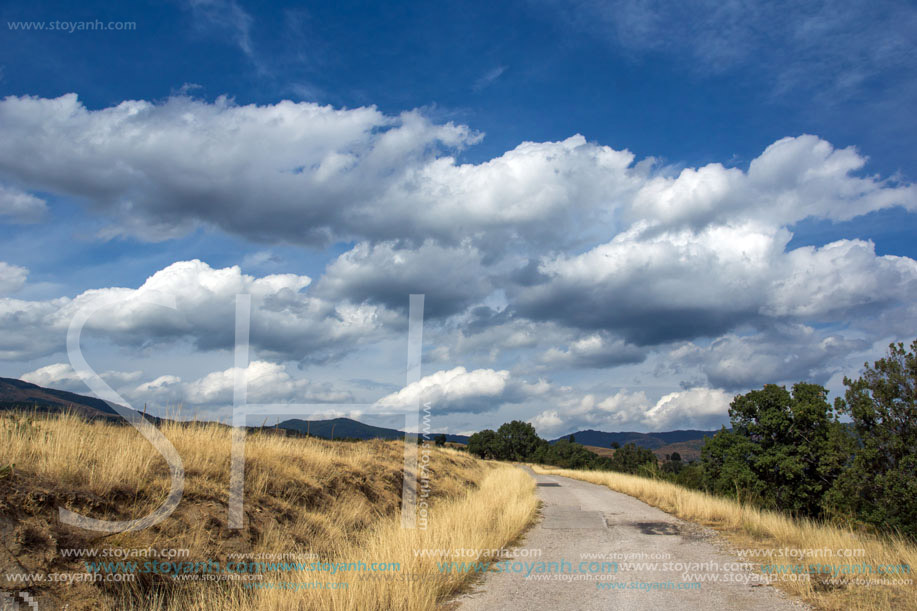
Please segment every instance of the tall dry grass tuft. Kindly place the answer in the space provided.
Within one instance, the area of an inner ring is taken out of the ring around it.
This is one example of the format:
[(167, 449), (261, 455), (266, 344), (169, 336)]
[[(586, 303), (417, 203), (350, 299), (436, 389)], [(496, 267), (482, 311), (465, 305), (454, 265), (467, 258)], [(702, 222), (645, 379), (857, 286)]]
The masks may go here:
[[(499, 549), (518, 537), (534, 517), (537, 506), (533, 480), (521, 470), (507, 465), (501, 465), (487, 473), (478, 488), (440, 505), (431, 512), (427, 529), (402, 529), (398, 518), (380, 521), (363, 540), (355, 544), (342, 545), (334, 555), (335, 560), (348, 563), (369, 562), (397, 563), (399, 570), (379, 572), (341, 572), (332, 578), (338, 582), (347, 582), (347, 589), (301, 591), (259, 590), (253, 600), (203, 600), (200, 609), (275, 609), (279, 611), (300, 609), (363, 611), (417, 611), (433, 609), (446, 597), (460, 589), (474, 573), (441, 573), (436, 565), (448, 559), (416, 555), (419, 549)], [(300, 572), (291, 574), (277, 574), (271, 577), (292, 582), (312, 582), (317, 578), (314, 573)]]
[[(917, 545), (901, 537), (892, 536), (883, 538), (760, 509), (728, 499), (685, 488), (672, 483), (623, 473), (569, 470), (532, 465), (537, 473), (565, 476), (604, 486), (636, 498), (683, 519), (709, 526), (722, 532), (737, 549), (761, 550), (791, 548), (798, 550), (863, 550), (862, 555), (850, 558), (826, 558), (813, 551), (809, 557), (764, 559), (767, 556), (746, 556), (746, 560), (774, 564), (828, 564), (907, 565), (913, 571), (917, 566)], [(817, 575), (808, 581), (776, 581), (775, 585), (819, 608), (834, 611), (857, 611), (917, 609), (917, 585), (838, 585), (829, 583), (827, 575)], [(916, 579), (912, 573), (904, 575), (873, 575), (871, 578)]]
[[(244, 529), (231, 531), (227, 526), (231, 429), (212, 423), (165, 423), (161, 428), (183, 459), (186, 475), (184, 496), (171, 517), (146, 530), (107, 536), (61, 525), (56, 516), (59, 505), (94, 518), (120, 520), (141, 517), (159, 505), (169, 492), (169, 470), (164, 460), (132, 427), (85, 421), (73, 415), (0, 413), (0, 531), (18, 569), (30, 573), (85, 573), (83, 561), (61, 556), (62, 548), (187, 548), (186, 562), (225, 561), (233, 554), (311, 554), (323, 561), (401, 562), (402, 572), (428, 572), (436, 567), (413, 558), (413, 546), (500, 547), (519, 534), (532, 517), (536, 504), (532, 479), (518, 470), (486, 464), (454, 449), (429, 448), (430, 514), (428, 530), (400, 530), (400, 502), (404, 450), (401, 441), (336, 442), (284, 436), (268, 432), (249, 434), (246, 443)], [(240, 582), (181, 582), (160, 574), (139, 575), (134, 583), (42, 584), (30, 588), (44, 608), (97, 609), (222, 609), (235, 610), (288, 608), (373, 609), (429, 609), (460, 584), (455, 575), (436, 577), (427, 583), (357, 580), (361, 575), (265, 574), (264, 581), (350, 581), (347, 591), (246, 590)]]

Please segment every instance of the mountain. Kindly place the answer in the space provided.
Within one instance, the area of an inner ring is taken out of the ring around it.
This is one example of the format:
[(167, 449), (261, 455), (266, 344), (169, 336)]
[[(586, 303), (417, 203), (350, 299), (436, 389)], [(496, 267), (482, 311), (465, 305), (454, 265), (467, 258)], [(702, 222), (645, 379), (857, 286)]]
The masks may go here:
[[(704, 444), (704, 439), (697, 439), (688, 441), (669, 444), (651, 450), (660, 462), (667, 459), (666, 457), (677, 452), (682, 460), (688, 462), (700, 459), (701, 455), (701, 449)], [(613, 456), (616, 450), (609, 447), (605, 447), (586, 445), (585, 448), (597, 455), (609, 458)]]
[[(609, 448), (612, 442), (616, 442), (623, 446), (628, 443), (632, 443), (638, 446), (654, 450), (673, 444), (679, 444), (701, 440), (705, 437), (711, 437), (718, 431), (688, 430), (679, 430), (667, 432), (642, 433), (636, 432), (608, 432), (592, 430), (583, 430), (573, 433), (576, 442), (584, 445), (605, 448)], [(569, 434), (551, 441), (552, 444), (561, 439), (569, 438)]]
[(54, 412), (69, 409), (83, 417), (96, 418), (121, 419), (117, 412), (104, 401), (99, 399), (65, 391), (46, 388), (27, 382), (16, 379), (0, 377), (0, 411), (15, 409), (36, 409), (43, 412)]
[[(334, 418), (336, 419), (307, 421), (298, 419), (293, 419), (281, 422), (276, 426), (280, 428), (327, 439), (333, 438), (338, 439), (344, 438), (357, 439), (403, 439), (405, 434), (403, 431), (370, 425), (346, 418)], [(446, 434), (446, 441), (465, 444), (468, 440), (468, 436)], [(430, 434), (431, 438), (436, 434)]]

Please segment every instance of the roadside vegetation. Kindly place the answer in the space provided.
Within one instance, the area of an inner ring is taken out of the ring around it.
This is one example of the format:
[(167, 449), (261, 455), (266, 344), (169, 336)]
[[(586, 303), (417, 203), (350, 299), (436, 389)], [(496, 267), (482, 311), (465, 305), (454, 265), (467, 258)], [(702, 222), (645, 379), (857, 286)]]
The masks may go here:
[(317, 589), (307, 586), (248, 589), (239, 581), (174, 580), (169, 574), (137, 574), (134, 582), (0, 584), (0, 590), (27, 590), (43, 608), (168, 610), (207, 609), (245, 610), (264, 609), (430, 609), (461, 587), (470, 574), (439, 574), (435, 563), (444, 559), (414, 555), (415, 548), (493, 549), (503, 547), (519, 535), (533, 518), (537, 503), (531, 478), (513, 466), (484, 463), (462, 452), (425, 443), (427, 529), (401, 529), (403, 442), (379, 440), (347, 443), (283, 436), (267, 431), (248, 435), (246, 446), (244, 529), (227, 528), (231, 428), (211, 423), (163, 423), (161, 428), (182, 457), (186, 475), (184, 496), (172, 515), (147, 530), (110, 535), (64, 526), (58, 519), (58, 506), (98, 519), (121, 520), (145, 516), (165, 499), (169, 490), (169, 470), (163, 458), (132, 428), (66, 415), (57, 416), (6, 412), (0, 415), (0, 561), (4, 573), (87, 573), (86, 560), (62, 556), (61, 549), (187, 549), (187, 556), (163, 560), (188, 562), (227, 561), (235, 554), (280, 558), (299, 553), (306, 561), (383, 563), (399, 567), (382, 572), (324, 572), (285, 570), (263, 572), (263, 583), (347, 583), (339, 589)]
[[(903, 344), (891, 344), (885, 357), (866, 367), (858, 379), (845, 378), (846, 394), (830, 405), (825, 387), (800, 381), (790, 389), (770, 384), (734, 398), (729, 409), (730, 426), (707, 438), (698, 461), (685, 462), (674, 452), (661, 461), (649, 450), (629, 444), (615, 449), (611, 457), (597, 455), (574, 441), (573, 436), (550, 443), (540, 438), (530, 424), (516, 421), (470, 436), (467, 450), (483, 458), (522, 461), (564, 468), (621, 472), (658, 479), (728, 498), (757, 508), (779, 511), (792, 516), (816, 519), (874, 534), (900, 535), (917, 541), (917, 339), (907, 350)], [(839, 421), (845, 415), (851, 422)]]
[[(859, 379), (845, 378), (846, 394), (830, 405), (825, 387), (801, 382), (789, 389), (771, 384), (734, 398), (729, 411), (731, 426), (706, 439), (700, 460), (686, 463), (676, 454), (660, 462), (649, 450), (623, 445), (611, 458), (585, 455), (585, 448), (568, 439), (549, 444), (517, 421), (470, 439), (468, 450), (480, 456), (532, 462), (537, 472), (562, 475), (604, 485), (637, 498), (676, 516), (723, 530), (738, 547), (766, 550), (774, 548), (864, 550), (864, 556), (839, 561), (881, 565), (906, 565), (910, 570), (904, 575), (873, 575), (865, 577), (912, 580), (910, 585), (876, 585), (840, 584), (828, 574), (811, 574), (808, 581), (780, 581), (777, 585), (822, 609), (917, 609), (917, 592), (913, 572), (917, 565), (917, 340), (907, 350), (903, 344), (892, 344), (886, 356), (865, 368)], [(825, 562), (824, 557), (800, 557), (791, 564), (807, 565)]]

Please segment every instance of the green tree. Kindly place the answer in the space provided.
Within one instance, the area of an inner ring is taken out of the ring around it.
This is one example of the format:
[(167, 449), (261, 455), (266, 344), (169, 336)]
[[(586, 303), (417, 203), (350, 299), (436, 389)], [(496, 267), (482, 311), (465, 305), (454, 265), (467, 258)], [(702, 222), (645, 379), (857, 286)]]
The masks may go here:
[(612, 441), (610, 445), (611, 448), (616, 450), (620, 448), (621, 447), (619, 442), (615, 441)]
[(641, 466), (651, 466), (655, 467), (657, 460), (652, 451), (647, 448), (639, 447), (632, 443), (628, 443), (616, 450), (610, 461), (610, 465), (613, 470), (629, 473), (637, 473)]
[(833, 514), (846, 513), (879, 529), (896, 530), (917, 539), (917, 339), (907, 351), (902, 343), (890, 345), (887, 355), (872, 365), (864, 364), (865, 370), (858, 380), (844, 379), (846, 390), (844, 399), (836, 400), (837, 410), (851, 417), (858, 442), (853, 459), (845, 468), (828, 497), (828, 504)]
[(701, 451), (702, 481), (705, 488), (715, 493), (753, 502), (759, 503), (765, 484), (756, 474), (752, 468), (750, 460), (758, 449), (755, 442), (744, 436), (723, 428), (712, 437), (707, 438)]
[(445, 434), (438, 434), (434, 436), (434, 442), (436, 446), (441, 446), (439, 447), (445, 446), (445, 444), (447, 440), (447, 438)]
[(789, 392), (784, 386), (769, 385), (734, 398), (729, 411), (733, 431), (722, 430), (706, 442), (702, 452), (704, 483), (713, 492), (734, 496), (768, 507), (816, 517), (822, 513), (824, 496), (834, 483), (850, 450), (849, 440), (827, 400), (827, 392), (822, 386), (798, 382)]
[(476, 455), (483, 459), (490, 459), (497, 458), (498, 453), (497, 442), (497, 435), (495, 431), (486, 428), (485, 430), (472, 434), (469, 438), (467, 446), (469, 453)]
[(500, 426), (496, 433), (497, 458), (504, 460), (522, 461), (529, 460), (540, 446), (546, 442), (539, 437), (534, 427), (529, 423), (516, 420)]

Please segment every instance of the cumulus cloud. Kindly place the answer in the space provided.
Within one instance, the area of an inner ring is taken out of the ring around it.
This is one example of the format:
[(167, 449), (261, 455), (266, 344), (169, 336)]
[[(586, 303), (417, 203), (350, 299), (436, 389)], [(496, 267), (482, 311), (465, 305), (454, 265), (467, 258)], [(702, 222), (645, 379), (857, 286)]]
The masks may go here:
[(157, 390), (163, 388), (177, 384), (181, 382), (181, 378), (173, 375), (165, 375), (157, 377), (153, 380), (143, 383), (136, 388), (140, 392), (152, 392)]
[[(200, 406), (207, 407), (231, 405), (233, 400), (233, 392), (236, 368), (215, 371), (193, 380), (185, 382), (177, 375), (163, 375), (142, 383), (137, 384), (144, 376), (142, 371), (109, 371), (98, 373), (100, 377), (127, 399), (139, 404)], [(247, 381), (247, 398), (249, 403), (287, 403), (296, 402), (319, 403), (351, 403), (355, 400), (350, 392), (336, 389), (329, 383), (313, 381), (292, 375), (283, 364), (261, 361), (252, 361), (244, 371)], [(40, 386), (91, 395), (90, 391), (69, 364), (55, 363), (21, 375), (20, 379)]]
[(160, 104), (133, 100), (99, 110), (89, 110), (71, 93), (55, 99), (6, 97), (0, 104), (0, 175), (20, 178), (23, 185), (89, 200), (97, 209), (116, 217), (122, 230), (151, 239), (170, 238), (202, 222), (257, 240), (320, 244), (349, 235), (389, 233), (398, 238), (416, 221), (405, 211), (379, 205), (396, 183), (407, 193), (432, 150), (442, 146), (456, 148), (476, 141), (479, 137), (465, 126), (435, 124), (416, 111), (388, 117), (373, 107), (339, 110), (315, 104), (284, 101), (268, 106), (237, 106), (225, 97), (209, 103), (176, 96)]
[[(87, 334), (93, 333), (120, 345), (138, 347), (187, 339), (199, 350), (227, 349), (234, 345), (235, 319), (235, 295), (245, 293), (252, 295), (251, 346), (262, 353), (307, 362), (316, 362), (342, 355), (362, 342), (378, 339), (386, 325), (398, 321), (398, 316), (377, 305), (333, 303), (301, 293), (311, 282), (310, 277), (292, 274), (275, 274), (257, 278), (242, 273), (238, 266), (216, 269), (198, 260), (175, 263), (155, 273), (138, 288), (106, 288), (87, 291), (74, 297), (40, 301), (0, 299), (0, 358), (13, 359), (33, 358), (62, 350), (70, 320), (79, 309), (91, 304), (101, 304), (104, 308), (86, 324)], [(145, 297), (164, 294), (175, 296), (177, 311), (145, 303)]]
[(860, 240), (840, 240), (821, 247), (802, 247), (787, 253), (769, 287), (772, 291), (769, 302), (761, 308), (763, 313), (774, 316), (789, 316), (814, 320), (842, 320), (852, 312), (867, 309), (876, 312), (886, 307), (911, 301), (917, 292), (917, 261), (909, 258), (889, 255), (876, 257), (874, 243)]
[(450, 370), (437, 371), (415, 382), (396, 392), (379, 399), (376, 404), (380, 406), (400, 408), (414, 408), (421, 403), (431, 403), (438, 412), (479, 412), (496, 410), (502, 403), (507, 402), (511, 390), (538, 392), (542, 387), (529, 388), (516, 384), (514, 389), (509, 370), (480, 369), (469, 371), (460, 366)]
[(83, 198), (117, 221), (108, 234), (135, 233), (150, 239), (168, 239), (202, 222), (256, 240), (317, 244), (344, 239), (425, 241), (431, 239), (457, 244), (470, 238), (477, 247), (498, 251), (518, 238), (530, 246), (548, 241), (555, 248), (574, 246), (616, 233), (620, 222), (645, 222), (654, 227), (701, 227), (709, 223), (761, 221), (782, 225), (810, 216), (843, 220), (896, 204), (917, 210), (917, 190), (872, 176), (857, 176), (867, 160), (853, 148), (837, 149), (813, 135), (782, 139), (771, 145), (744, 171), (715, 164), (683, 170), (676, 178), (652, 171), (653, 159), (635, 164), (633, 154), (593, 143), (578, 134), (560, 142), (525, 142), (500, 156), (478, 164), (460, 164), (448, 153), (479, 141), (480, 135), (464, 125), (437, 124), (416, 110), (389, 116), (372, 107), (337, 109), (305, 102), (239, 106), (224, 97), (211, 103), (180, 96), (158, 103), (131, 100), (100, 110), (89, 110), (72, 93), (53, 99), (10, 96), (0, 102), (0, 175), (25, 187)]
[[(348, 392), (335, 390), (327, 385), (313, 383), (305, 379), (293, 377), (282, 364), (263, 361), (252, 361), (244, 371), (247, 382), (247, 402), (252, 403), (271, 403), (304, 402), (311, 403), (334, 402), (340, 403), (353, 402), (353, 396)], [(212, 372), (201, 378), (188, 383), (183, 388), (184, 397), (190, 404), (207, 405), (232, 404), (235, 377), (238, 370), (235, 367), (221, 371)]]
[(431, 328), (427, 336), (431, 337), (430, 343), (434, 346), (429, 356), (438, 362), (462, 362), (484, 358), (490, 364), (510, 354), (526, 355), (541, 344), (554, 341), (560, 342), (568, 336), (560, 331), (552, 323), (534, 322), (523, 318), (513, 317), (507, 308), (499, 311), (487, 306), (476, 306), (461, 314), (452, 317), (445, 328)]
[(580, 134), (558, 142), (525, 142), (500, 156), (479, 164), (456, 165), (452, 157), (440, 157), (417, 169), (412, 180), (398, 183), (387, 198), (389, 209), (397, 212), (395, 219), (413, 215), (412, 225), (442, 238), (455, 240), (457, 236), (474, 236), (477, 244), (489, 250), (500, 251), (509, 243), (561, 246), (582, 243), (607, 231), (614, 225), (614, 209), (630, 200), (648, 173), (646, 164), (633, 165), (634, 157), (632, 153), (590, 143)]
[(728, 423), (728, 407), (734, 396), (720, 389), (702, 388), (694, 388), (667, 394), (647, 411), (643, 419), (651, 430), (661, 430), (673, 428), (689, 428), (712, 429)]
[(862, 339), (849, 339), (837, 334), (820, 333), (805, 324), (779, 325), (757, 334), (742, 336), (728, 333), (705, 346), (686, 344), (670, 351), (669, 357), (673, 362), (698, 366), (711, 385), (732, 390), (743, 390), (762, 386), (767, 383), (791, 384), (802, 380), (822, 384), (841, 369), (847, 355), (869, 348), (871, 343)]
[(16, 292), (24, 286), (28, 275), (28, 270), (22, 267), (9, 264), (4, 262), (0, 262), (0, 296)]
[(595, 333), (580, 338), (570, 343), (566, 349), (558, 348), (551, 348), (541, 355), (542, 363), (549, 366), (562, 366), (600, 368), (632, 363), (639, 363), (646, 357), (647, 351), (602, 333)]
[[(181, 377), (174, 375), (163, 375), (138, 384), (144, 377), (143, 371), (108, 371), (100, 373), (100, 377), (134, 405), (175, 406), (213, 408), (232, 404), (236, 367), (212, 372), (194, 380), (184, 382)], [(292, 375), (284, 365), (267, 361), (252, 361), (244, 371), (247, 382), (247, 399), (249, 403), (354, 403), (351, 392), (335, 389), (330, 383), (311, 380)], [(45, 387), (92, 395), (89, 389), (68, 363), (55, 363), (24, 374), (19, 379)]]
[(819, 248), (807, 247), (785, 252), (791, 235), (787, 230), (750, 222), (733, 226), (709, 226), (700, 231), (685, 229), (648, 236), (638, 228), (619, 234), (612, 241), (575, 256), (561, 255), (543, 260), (539, 270), (549, 279), (541, 284), (520, 288), (516, 304), (519, 312), (534, 319), (561, 321), (573, 327), (613, 330), (635, 344), (650, 345), (705, 336), (716, 337), (744, 323), (759, 323), (765, 319), (789, 318), (845, 322), (863, 306), (871, 305), (876, 311), (911, 299), (917, 294), (917, 262), (906, 257), (876, 256), (872, 242), (842, 240)]
[(685, 169), (675, 178), (661, 176), (651, 179), (639, 190), (629, 211), (629, 217), (673, 228), (688, 226), (696, 229), (715, 223), (737, 223), (751, 220), (776, 225), (790, 225), (807, 217), (846, 220), (877, 210), (899, 205), (917, 211), (917, 189), (912, 185), (899, 185), (872, 176), (862, 177), (855, 174), (866, 165), (866, 159), (853, 148), (835, 149), (831, 144), (812, 135), (784, 138), (768, 146), (762, 154), (751, 162), (747, 172), (717, 164)]
[[(55, 363), (23, 374), (20, 379), (43, 387), (69, 391), (84, 394), (88, 394), (90, 390), (69, 364), (61, 363)], [(136, 382), (143, 376), (141, 371), (124, 372), (111, 370), (98, 374), (104, 381), (117, 390)]]
[(414, 248), (389, 242), (375, 244), (361, 243), (339, 257), (328, 266), (318, 286), (318, 293), (330, 299), (345, 299), (357, 303), (366, 301), (383, 305), (392, 310), (406, 308), (408, 294), (423, 292), (426, 296), (424, 306), (425, 317), (442, 317), (460, 312), (473, 303), (484, 298), (493, 290), (479, 250), (466, 242), (454, 247), (443, 246), (427, 241)]
[(47, 212), (47, 204), (44, 200), (29, 193), (4, 185), (0, 183), (0, 218), (9, 222), (32, 223), (41, 220)]
[(612, 431), (628, 430), (655, 431), (679, 429), (713, 429), (728, 423), (728, 406), (734, 396), (719, 389), (697, 387), (667, 394), (654, 403), (649, 400), (643, 391), (630, 392), (622, 391), (599, 400), (592, 394), (563, 400), (560, 407), (544, 410), (531, 420), (533, 424), (543, 435), (554, 435), (584, 428)]

